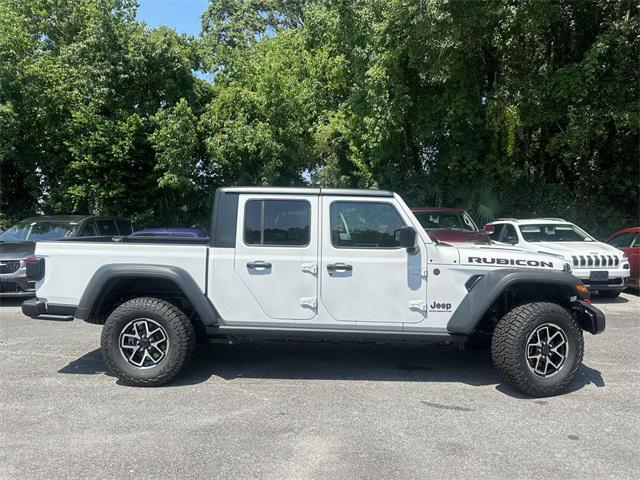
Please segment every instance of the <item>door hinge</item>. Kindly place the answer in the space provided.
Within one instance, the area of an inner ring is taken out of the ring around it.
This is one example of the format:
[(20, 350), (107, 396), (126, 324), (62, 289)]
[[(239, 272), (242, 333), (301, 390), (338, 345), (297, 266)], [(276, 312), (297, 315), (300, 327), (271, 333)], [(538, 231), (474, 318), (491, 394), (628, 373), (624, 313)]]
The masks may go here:
[(409, 309), (411, 310), (427, 312), (427, 304), (424, 302), (420, 300), (409, 301)]
[(428, 270), (429, 269), (425, 268), (421, 270), (421, 275), (423, 278), (427, 278), (428, 276)]
[(318, 269), (317, 264), (313, 263), (309, 263), (311, 264), (302, 264), (301, 268), (302, 272), (310, 273), (314, 275), (316, 275), (318, 271)]
[(302, 297), (300, 300), (300, 306), (315, 309), (317, 308), (317, 302), (316, 297)]

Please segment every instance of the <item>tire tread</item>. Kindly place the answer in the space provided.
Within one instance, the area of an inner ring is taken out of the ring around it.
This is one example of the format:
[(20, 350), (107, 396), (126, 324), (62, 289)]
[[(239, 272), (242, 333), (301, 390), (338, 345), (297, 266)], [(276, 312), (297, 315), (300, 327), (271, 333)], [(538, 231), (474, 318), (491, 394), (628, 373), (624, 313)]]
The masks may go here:
[[(556, 304), (548, 302), (534, 302), (520, 305), (512, 309), (497, 323), (493, 335), (491, 347), (492, 360), (499, 375), (505, 382), (514, 388), (530, 396), (539, 397), (555, 396), (565, 391), (572, 381), (581, 365), (584, 347), (584, 342), (581, 330), (571, 315), (562, 307)], [(548, 315), (553, 312), (557, 314), (561, 312), (571, 321), (578, 332), (576, 345), (578, 356), (577, 360), (573, 362), (571, 369), (561, 382), (552, 386), (540, 386), (531, 382), (527, 374), (528, 367), (520, 354), (520, 345), (532, 318), (542, 315)]]
[[(123, 382), (129, 385), (145, 387), (159, 386), (166, 383), (176, 376), (191, 357), (195, 348), (195, 330), (189, 318), (176, 306), (165, 300), (153, 297), (138, 297), (123, 303), (114, 310), (105, 323), (102, 333), (102, 355), (108, 372), (114, 374)], [(151, 378), (140, 378), (132, 376), (118, 367), (112, 356), (120, 353), (114, 352), (108, 347), (111, 336), (120, 334), (120, 332), (114, 332), (118, 319), (141, 309), (147, 309), (162, 317), (170, 325), (174, 332), (172, 344), (178, 354), (178, 358), (165, 369), (161, 369), (159, 375)]]

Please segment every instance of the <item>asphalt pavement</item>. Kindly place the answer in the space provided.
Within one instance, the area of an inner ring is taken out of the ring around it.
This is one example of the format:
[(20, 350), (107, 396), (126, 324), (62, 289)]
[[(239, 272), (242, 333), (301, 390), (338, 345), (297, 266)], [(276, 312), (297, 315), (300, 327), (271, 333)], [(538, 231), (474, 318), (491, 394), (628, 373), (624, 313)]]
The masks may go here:
[(618, 300), (594, 302), (607, 314), (607, 330), (599, 336), (585, 335), (585, 362), (569, 393), (553, 398), (535, 399), (524, 397), (501, 383), (495, 373), (487, 351), (440, 346), (266, 342), (200, 347), (192, 364), (178, 379), (163, 387), (147, 389), (119, 385), (116, 378), (106, 375), (98, 348), (101, 327), (79, 321), (67, 322), (35, 321), (22, 315), (17, 301), (2, 300), (0, 305), (0, 479), (361, 479), (505, 478), (510, 479), (640, 479), (640, 352), (640, 296), (625, 293)]

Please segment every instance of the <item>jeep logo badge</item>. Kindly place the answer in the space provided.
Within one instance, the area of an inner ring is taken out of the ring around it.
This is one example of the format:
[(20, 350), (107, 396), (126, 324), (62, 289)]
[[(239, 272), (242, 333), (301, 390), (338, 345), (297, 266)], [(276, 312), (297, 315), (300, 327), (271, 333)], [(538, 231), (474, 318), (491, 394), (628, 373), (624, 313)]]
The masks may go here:
[(429, 311), (432, 312), (450, 312), (451, 310), (452, 304), (450, 303), (443, 303), (435, 301), (433, 303), (429, 305)]

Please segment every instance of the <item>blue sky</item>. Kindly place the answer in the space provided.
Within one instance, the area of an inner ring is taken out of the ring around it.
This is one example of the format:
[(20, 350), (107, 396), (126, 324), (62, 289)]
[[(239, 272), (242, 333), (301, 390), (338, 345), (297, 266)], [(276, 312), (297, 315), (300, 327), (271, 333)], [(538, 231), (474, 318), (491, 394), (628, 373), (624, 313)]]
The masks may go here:
[(151, 27), (155, 27), (161, 25), (165, 25), (173, 28), (178, 32), (197, 36), (200, 32), (200, 18), (208, 4), (208, 0), (139, 0), (139, 8), (137, 14), (137, 19), (144, 21)]

